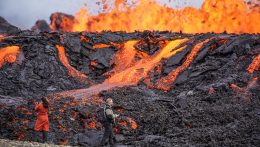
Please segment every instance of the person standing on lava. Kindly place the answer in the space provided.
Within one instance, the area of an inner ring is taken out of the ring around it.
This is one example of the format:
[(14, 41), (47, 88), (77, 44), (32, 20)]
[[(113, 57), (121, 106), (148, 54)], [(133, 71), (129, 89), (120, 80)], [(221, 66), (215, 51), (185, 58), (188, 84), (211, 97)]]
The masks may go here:
[(34, 104), (34, 108), (37, 113), (37, 118), (34, 129), (35, 131), (42, 132), (43, 138), (43, 142), (47, 142), (48, 134), (47, 132), (49, 131), (49, 125), (48, 112), (49, 104), (48, 100), (44, 97), (40, 100), (43, 102), (39, 103), (35, 102)]
[(107, 142), (108, 141), (111, 146), (115, 146), (114, 145), (115, 138), (113, 134), (113, 130), (112, 130), (115, 123), (115, 117), (116, 119), (119, 115), (118, 114), (114, 114), (112, 108), (113, 104), (113, 100), (110, 98), (109, 97), (106, 101), (106, 106), (104, 108), (104, 119), (105, 119), (103, 124), (105, 129), (103, 137), (101, 141), (101, 145), (104, 146)]

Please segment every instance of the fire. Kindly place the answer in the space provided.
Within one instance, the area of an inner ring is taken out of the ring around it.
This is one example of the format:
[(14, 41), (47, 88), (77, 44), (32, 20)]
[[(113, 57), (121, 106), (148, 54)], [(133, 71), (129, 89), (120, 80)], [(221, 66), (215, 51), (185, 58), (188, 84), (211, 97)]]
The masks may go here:
[(206, 40), (202, 42), (197, 44), (198, 45), (195, 45), (191, 52), (186, 59), (186, 60), (182, 65), (170, 72), (167, 76), (162, 78), (157, 81), (156, 85), (157, 85), (156, 87), (162, 90), (167, 91), (171, 88), (172, 84), (176, 79), (178, 75), (188, 67), (195, 57), (199, 51), (203, 44), (207, 43), (209, 40), (210, 39), (206, 39)]
[[(76, 14), (74, 18), (70, 20), (67, 18), (62, 19), (61, 24), (62, 31), (86, 31), (99, 32), (104, 30), (132, 32), (136, 30), (142, 31), (145, 30), (156, 30), (165, 31), (165, 30), (177, 32), (181, 31), (185, 33), (202, 33), (211, 32), (220, 33), (225, 31), (229, 33), (260, 33), (260, 20), (259, 5), (252, 0), (250, 6), (243, 0), (204, 0), (204, 2), (200, 8), (186, 7), (182, 9), (174, 9), (160, 4), (154, 0), (146, 1), (148, 0), (139, 0), (132, 5), (127, 5), (125, 1), (116, 0), (114, 4), (115, 5), (113, 9), (109, 11), (104, 9), (105, 13), (101, 13), (95, 16), (91, 15), (88, 11), (82, 8)], [(103, 1), (105, 6), (109, 5), (104, 1)], [(55, 23), (50, 25), (54, 28)]]
[[(51, 19), (56, 21), (52, 21), (51, 26), (50, 24), (50, 28), (54, 31), (59, 29), (60, 30), (73, 31), (69, 28), (71, 28), (72, 25), (73, 27), (73, 17), (68, 16), (61, 13), (55, 13), (51, 15)], [(59, 28), (56, 27), (59, 26)]]
[(260, 53), (258, 56), (254, 58), (252, 62), (247, 69), (248, 72), (252, 74), (253, 72), (258, 70), (260, 66)]
[(73, 77), (75, 77), (81, 79), (85, 79), (89, 78), (85, 75), (81, 73), (69, 64), (69, 62), (66, 56), (64, 47), (62, 46), (56, 45), (56, 47), (58, 50), (58, 52), (59, 58), (62, 64), (67, 68), (68, 72), (69, 75)]
[(11, 63), (14, 63), (16, 61), (16, 57), (20, 51), (20, 48), (17, 46), (10, 46), (2, 48), (0, 50), (0, 69), (5, 62)]
[(171, 50), (173, 49), (188, 39), (181, 39), (179, 40), (175, 40), (168, 43), (163, 49), (154, 55), (150, 56), (148, 56), (136, 62), (134, 61), (136, 52), (133, 46), (136, 42), (137, 41), (132, 41), (126, 42), (124, 48), (123, 53), (118, 53), (123, 56), (119, 57), (120, 56), (116, 55), (116, 66), (114, 70), (115, 72), (111, 77), (107, 79), (104, 83), (119, 83), (136, 84), (141, 78), (146, 77), (148, 73), (152, 68), (156, 66), (159, 61), (163, 58), (168, 58), (177, 52), (183, 49), (183, 48), (178, 49), (173, 51)]

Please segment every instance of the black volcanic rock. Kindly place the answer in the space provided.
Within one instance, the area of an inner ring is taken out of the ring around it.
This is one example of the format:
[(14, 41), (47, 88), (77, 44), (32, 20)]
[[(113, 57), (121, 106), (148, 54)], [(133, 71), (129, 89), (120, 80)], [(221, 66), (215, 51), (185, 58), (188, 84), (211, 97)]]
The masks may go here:
[(7, 22), (4, 18), (0, 16), (0, 34), (11, 34), (16, 33), (20, 31), (20, 29), (14, 26)]
[[(97, 112), (103, 105), (104, 99), (113, 98), (115, 103), (115, 110), (120, 116), (116, 121), (116, 126), (115, 130), (117, 145), (142, 146), (163, 146), (167, 147), (176, 146), (259, 146), (260, 101), (259, 96), (260, 91), (259, 82), (260, 77), (259, 70), (249, 74), (247, 69), (259, 52), (259, 34), (225, 35), (223, 42), (223, 34), (197, 34), (191, 35), (166, 32), (154, 32), (154, 37), (164, 36), (167, 41), (186, 37), (190, 40), (182, 44), (185, 48), (171, 57), (161, 60), (156, 67), (150, 71), (144, 80), (151, 79), (150, 85), (140, 82), (136, 85), (126, 86), (105, 90), (115, 83), (101, 84), (106, 78), (110, 76), (110, 72), (114, 67), (115, 62), (113, 58), (122, 48), (112, 45), (111, 41), (121, 44), (130, 40), (143, 40), (142, 32), (127, 33), (123, 32), (111, 32), (93, 33), (89, 32), (79, 33), (43, 32), (37, 33), (29, 31), (23, 31), (16, 35), (9, 36), (1, 40), (0, 47), (15, 45), (20, 46), (20, 52), (15, 63), (5, 63), (0, 69), (0, 138), (40, 141), (41, 135), (34, 132), (33, 128), (36, 117), (33, 107), (33, 101), (45, 95), (51, 100), (49, 113), (50, 125), (49, 140), (56, 144), (63, 144), (89, 146), (99, 143), (103, 130), (101, 123), (96, 121)], [(214, 38), (202, 46), (186, 68), (183, 68), (170, 87), (169, 92), (164, 92), (153, 87), (156, 81), (172, 72), (185, 63), (187, 56), (191, 54), (196, 44), (208, 38)], [(83, 83), (83, 80), (71, 75), (67, 67), (84, 74), (93, 82)], [(138, 52), (145, 52), (154, 56), (161, 50), (153, 50), (146, 48), (146, 42)], [(64, 56), (67, 60), (61, 60), (59, 52), (56, 45), (63, 46), (65, 51)], [(95, 44), (107, 44), (107, 47), (93, 48)], [(133, 130), (131, 122), (136, 121), (137, 128)], [(85, 41), (81, 40), (82, 35), (87, 38)], [(143, 71), (139, 68), (132, 71)], [(144, 62), (149, 65), (150, 60)]]

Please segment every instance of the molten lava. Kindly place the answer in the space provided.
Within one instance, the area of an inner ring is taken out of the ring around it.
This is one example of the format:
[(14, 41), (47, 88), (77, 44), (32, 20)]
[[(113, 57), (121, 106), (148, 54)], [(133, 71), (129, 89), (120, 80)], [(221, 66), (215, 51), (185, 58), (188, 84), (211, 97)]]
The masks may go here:
[(102, 48), (106, 48), (110, 46), (111, 45), (105, 44), (96, 44), (98, 45), (94, 45), (93, 48), (95, 49)]
[[(244, 0), (204, 0), (204, 2), (200, 8), (186, 7), (182, 9), (174, 9), (160, 4), (154, 0), (138, 0), (134, 5), (127, 5), (126, 1), (116, 0), (112, 10), (104, 10), (105, 13), (101, 13), (95, 16), (92, 15), (83, 8), (79, 10), (73, 19), (69, 20), (67, 17), (59, 18), (63, 21), (57, 21), (61, 23), (61, 31), (101, 31), (105, 30), (118, 31), (123, 31), (132, 32), (136, 30), (142, 31), (145, 30), (156, 30), (165, 31), (165, 30), (177, 32), (181, 31), (185, 33), (200, 33), (211, 32), (220, 33), (225, 31), (229, 33), (260, 33), (260, 20), (259, 22), (260, 15), (259, 10), (260, 6), (252, 0), (249, 6)], [(109, 5), (104, 1), (103, 1), (104, 5)], [(53, 23), (51, 28), (55, 28)], [(58, 19), (57, 16), (52, 19)]]
[(69, 64), (69, 62), (66, 56), (64, 47), (62, 46), (56, 45), (56, 47), (58, 50), (58, 52), (59, 58), (62, 64), (67, 68), (68, 72), (69, 75), (76, 78), (81, 79), (85, 79), (89, 78), (85, 75), (81, 73)]
[(16, 58), (19, 52), (20, 52), (20, 48), (17, 46), (10, 46), (2, 48), (0, 50), (0, 68), (2, 67), (5, 62), (12, 63), (14, 63), (16, 60)]
[(134, 41), (126, 42), (125, 45), (122, 55), (122, 57), (117, 56), (116, 59), (117, 59), (115, 62), (116, 66), (114, 70), (115, 71), (116, 71), (110, 78), (106, 79), (104, 83), (120, 83), (131, 84), (135, 84), (141, 79), (147, 76), (148, 72), (158, 64), (160, 60), (164, 58), (168, 58), (173, 55), (177, 52), (183, 49), (184, 48), (181, 48), (177, 50), (171, 51), (175, 48), (182, 43), (188, 39), (179, 39), (181, 40), (177, 40), (171, 41), (160, 51), (154, 55), (150, 56), (148, 56), (136, 62), (134, 60), (135, 54), (136, 52), (133, 46), (136, 42)]
[(252, 62), (247, 69), (248, 71), (248, 72), (252, 74), (253, 72), (258, 70), (260, 66), (260, 53), (258, 56), (254, 58)]
[(165, 77), (162, 78), (158, 80), (156, 84), (156, 88), (158, 88), (162, 90), (167, 91), (171, 88), (173, 82), (176, 80), (177, 76), (189, 66), (199, 51), (202, 46), (210, 40), (208, 39), (206, 39), (206, 40), (202, 42), (197, 44), (198, 45), (195, 45), (191, 52), (187, 57), (185, 62), (180, 66), (172, 71)]
[(96, 122), (92, 121), (93, 122), (89, 122), (87, 125), (87, 128), (92, 129), (96, 128)]

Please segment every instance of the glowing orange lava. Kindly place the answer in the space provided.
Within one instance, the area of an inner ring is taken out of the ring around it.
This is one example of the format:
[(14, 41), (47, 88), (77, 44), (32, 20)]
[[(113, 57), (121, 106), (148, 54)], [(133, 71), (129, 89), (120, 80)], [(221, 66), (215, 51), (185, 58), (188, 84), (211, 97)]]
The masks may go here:
[[(259, 22), (260, 15), (259, 11), (260, 6), (252, 0), (250, 6), (243, 0), (205, 0), (200, 8), (186, 7), (182, 9), (175, 9), (160, 4), (154, 0), (138, 0), (138, 2), (132, 5), (126, 5), (126, 1), (116, 0), (113, 9), (99, 14), (95, 16), (92, 15), (83, 8), (80, 9), (75, 16), (75, 19), (71, 20), (67, 18), (62, 19), (61, 24), (62, 31), (86, 31), (99, 32), (104, 30), (132, 32), (136, 30), (142, 31), (145, 30), (156, 30), (165, 31), (165, 30), (177, 32), (181, 31), (185, 33), (197, 33), (214, 32), (219, 33), (225, 31), (229, 33), (260, 33), (260, 20)], [(51, 25), (53, 29), (54, 24)], [(103, 2), (107, 5), (106, 1)]]
[(185, 61), (182, 65), (170, 72), (167, 76), (162, 78), (158, 80), (156, 84), (156, 88), (158, 88), (162, 90), (167, 91), (171, 88), (172, 84), (176, 79), (178, 75), (188, 67), (195, 57), (199, 51), (203, 44), (204, 44), (210, 40), (208, 39), (206, 39), (206, 40), (200, 43), (199, 43), (193, 48), (191, 52), (187, 57)]
[(62, 46), (56, 45), (56, 47), (58, 50), (58, 52), (59, 58), (62, 64), (67, 68), (68, 72), (69, 75), (76, 78), (82, 79), (86, 79), (89, 78), (85, 75), (81, 73), (69, 64), (69, 62), (66, 56), (64, 47)]
[(138, 126), (135, 120), (131, 118), (129, 118), (129, 122), (130, 122), (132, 130), (133, 129), (137, 129)]
[(95, 45), (92, 47), (96, 49), (101, 48), (106, 48), (111, 46), (107, 44), (98, 44), (96, 45)]
[(93, 129), (96, 128), (96, 123), (93, 121), (87, 124), (87, 128)]
[(252, 74), (253, 72), (258, 70), (260, 66), (260, 53), (258, 56), (254, 58), (252, 62), (247, 69), (248, 71), (248, 72)]
[(17, 46), (9, 46), (7, 47), (1, 48), (0, 51), (0, 68), (2, 67), (5, 62), (12, 63), (14, 63), (16, 61), (16, 57), (20, 51), (20, 48)]
[(85, 42), (89, 42), (89, 39), (81, 35), (80, 38), (81, 40)]
[(187, 40), (188, 39), (182, 39), (178, 40), (175, 40), (170, 42), (160, 51), (154, 55), (150, 56), (148, 56), (136, 62), (135, 63), (134, 59), (136, 52), (133, 46), (136, 42), (137, 41), (130, 41), (125, 43), (125, 45), (124, 50), (119, 54), (123, 56), (116, 56), (116, 60), (115, 62), (116, 66), (113, 71), (115, 72), (110, 78), (106, 79), (104, 83), (120, 83), (131, 84), (135, 84), (141, 79), (147, 76), (148, 72), (154, 67), (155, 67), (162, 58), (168, 58), (177, 52), (183, 49), (183, 48), (178, 49), (176, 50), (172, 50), (180, 44)]

